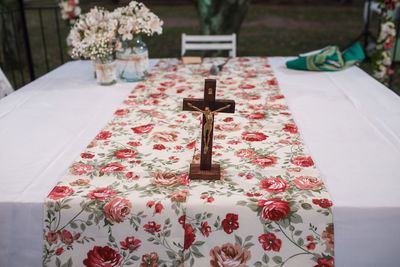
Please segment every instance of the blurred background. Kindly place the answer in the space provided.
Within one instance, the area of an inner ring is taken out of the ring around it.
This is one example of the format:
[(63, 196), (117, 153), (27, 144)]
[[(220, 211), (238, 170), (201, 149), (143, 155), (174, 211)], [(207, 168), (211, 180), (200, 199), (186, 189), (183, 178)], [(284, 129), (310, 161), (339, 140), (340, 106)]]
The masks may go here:
[[(254, 0), (251, 1), (238, 34), (237, 51), (237, 56), (297, 56), (298, 54), (322, 48), (329, 45), (336, 45), (343, 49), (347, 47), (363, 32), (364, 26), (363, 14), (365, 0)], [(71, 60), (65, 41), (69, 31), (69, 25), (61, 19), (60, 10), (55, 0), (27, 0), (23, 2), (23, 7), (26, 24), (20, 10), (22, 0), (0, 0), (1, 14), (0, 31), (1, 35), (0, 54), (0, 65), (15, 89), (19, 88), (32, 80), (41, 76), (62, 64)], [(181, 33), (194, 34), (201, 34), (196, 4), (195, 0), (148, 0), (143, 2), (157, 15), (164, 21), (163, 34), (159, 36), (145, 37), (144, 40), (148, 46), (150, 58), (180, 57)], [(130, 1), (120, 0), (88, 1), (81, 0), (79, 4), (82, 9), (82, 13), (87, 12), (92, 6), (102, 6), (109, 10), (125, 5)], [(395, 73), (392, 77), (391, 89), (400, 95), (400, 69), (399, 64), (394, 64)], [(379, 29), (379, 16), (372, 14), (369, 30), (376, 37)], [(359, 66), (370, 74), (371, 68), (368, 59)], [(364, 46), (364, 39), (360, 38), (359, 42)]]

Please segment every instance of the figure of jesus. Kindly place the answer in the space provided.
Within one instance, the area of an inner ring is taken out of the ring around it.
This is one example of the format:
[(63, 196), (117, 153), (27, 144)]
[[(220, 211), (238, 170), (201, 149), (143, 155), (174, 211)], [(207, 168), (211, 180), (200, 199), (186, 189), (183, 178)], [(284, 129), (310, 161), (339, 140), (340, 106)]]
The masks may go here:
[(202, 136), (204, 143), (204, 150), (203, 154), (207, 154), (210, 142), (211, 133), (213, 126), (214, 114), (230, 107), (230, 104), (213, 111), (211, 111), (209, 107), (205, 107), (204, 111), (190, 103), (188, 103), (188, 106), (204, 114), (205, 119), (203, 131), (203, 136)]

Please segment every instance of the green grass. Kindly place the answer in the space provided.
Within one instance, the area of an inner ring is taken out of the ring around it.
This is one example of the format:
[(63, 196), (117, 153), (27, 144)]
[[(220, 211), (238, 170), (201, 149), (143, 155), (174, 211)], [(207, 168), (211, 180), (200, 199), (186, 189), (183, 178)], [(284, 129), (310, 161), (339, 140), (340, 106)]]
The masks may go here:
[[(300, 53), (314, 50), (330, 45), (337, 45), (342, 49), (349, 45), (353, 39), (359, 35), (363, 28), (362, 12), (364, 7), (357, 5), (313, 5), (251, 4), (238, 37), (237, 56), (294, 56)], [(181, 42), (181, 33), (196, 34), (200, 33), (196, 9), (194, 5), (163, 6), (157, 5), (149, 6), (165, 23), (162, 36), (145, 37), (144, 39), (148, 46), (150, 57), (155, 58), (178, 57), (180, 53)], [(26, 15), (28, 23), (36, 76), (42, 75), (47, 72), (40, 30), (40, 22), (37, 12), (27, 11)], [(43, 10), (43, 21), (46, 37), (46, 43), (49, 56), (49, 68), (53, 69), (61, 64), (58, 47), (54, 11)], [(108, 0), (94, 3), (86, 1), (82, 6), (86, 11), (93, 5), (103, 5), (110, 9), (116, 6), (113, 1)], [(61, 34), (64, 45), (64, 59), (69, 60), (64, 41), (69, 30), (64, 21), (60, 20)], [(392, 89), (400, 95), (400, 68), (397, 67)], [(44, 0), (39, 2), (32, 2), (36, 5), (54, 5), (53, 1)], [(371, 28), (375, 33), (378, 28), (377, 20), (375, 17)], [(365, 71), (370, 72), (369, 63), (365, 62), (361, 66)]]

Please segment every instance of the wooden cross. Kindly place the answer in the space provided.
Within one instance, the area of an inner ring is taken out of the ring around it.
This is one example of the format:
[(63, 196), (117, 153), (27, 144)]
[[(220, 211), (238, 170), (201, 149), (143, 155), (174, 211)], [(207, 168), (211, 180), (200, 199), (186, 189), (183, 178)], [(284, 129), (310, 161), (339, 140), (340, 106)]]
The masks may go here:
[(189, 179), (219, 180), (221, 176), (220, 173), (220, 168), (219, 164), (212, 164), (212, 152), (213, 136), (214, 114), (218, 112), (230, 113), (234, 113), (235, 109), (235, 100), (216, 100), (216, 79), (205, 79), (204, 95), (204, 99), (186, 98), (183, 99), (183, 111), (197, 111), (203, 113), (203, 117), (201, 145), (201, 155), (200, 164), (191, 164), (190, 166)]

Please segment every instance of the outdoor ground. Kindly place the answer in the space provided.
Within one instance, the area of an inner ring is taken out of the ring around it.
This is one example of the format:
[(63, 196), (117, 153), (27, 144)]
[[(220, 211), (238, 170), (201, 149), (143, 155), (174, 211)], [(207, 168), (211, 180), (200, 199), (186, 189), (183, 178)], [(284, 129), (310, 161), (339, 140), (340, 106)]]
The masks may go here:
[[(238, 37), (237, 56), (294, 56), (304, 52), (315, 50), (330, 45), (337, 45), (342, 49), (348, 46), (363, 30), (363, 22), (362, 15), (363, 5), (354, 0), (352, 5), (344, 5), (337, 1), (330, 1), (328, 5), (305, 4), (251, 4)], [(164, 5), (148, 5), (165, 23), (162, 35), (144, 39), (149, 47), (150, 58), (180, 57), (181, 33), (194, 34), (199, 33), (199, 27), (195, 5), (191, 4), (170, 6)], [(42, 38), (39, 33), (39, 20), (35, 11), (27, 11), (30, 36), (33, 43), (33, 52), (36, 74), (41, 75), (46, 72), (41, 44)], [(50, 68), (54, 68), (60, 64), (55, 37), (54, 11), (50, 12), (43, 11), (49, 53), (51, 53)], [(400, 96), (400, 66), (397, 70), (392, 88)], [(112, 10), (116, 2), (110, 1), (101, 1), (101, 4)], [(67, 34), (68, 30), (65, 24), (61, 22), (63, 40)], [(375, 18), (370, 28), (375, 32), (378, 28), (378, 24)], [(369, 66), (367, 61), (360, 66), (369, 73)], [(84, 11), (95, 4), (91, 3), (82, 5)], [(37, 5), (46, 1), (34, 2)], [(54, 1), (47, 2), (53, 5)], [(49, 35), (54, 37), (49, 39)]]

